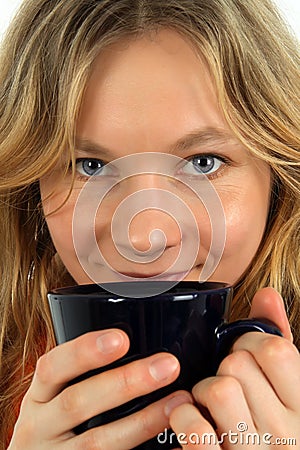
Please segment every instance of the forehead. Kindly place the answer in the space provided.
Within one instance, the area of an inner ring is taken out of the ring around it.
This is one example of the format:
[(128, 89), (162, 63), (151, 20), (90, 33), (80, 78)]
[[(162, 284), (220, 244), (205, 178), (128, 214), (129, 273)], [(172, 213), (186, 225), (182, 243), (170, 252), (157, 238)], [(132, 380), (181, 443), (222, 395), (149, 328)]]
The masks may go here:
[[(111, 143), (102, 142), (106, 138), (117, 137), (120, 132), (130, 135), (132, 140), (144, 135), (144, 142), (149, 142), (149, 151), (155, 150), (155, 142), (149, 132), (155, 130), (155, 135), (162, 142), (169, 139), (176, 140), (195, 129), (204, 128), (222, 128), (227, 127), (218, 103), (217, 92), (207, 64), (191, 43), (177, 32), (169, 30), (162, 30), (158, 33), (116, 43), (101, 51), (94, 64), (84, 97), (78, 123), (78, 134), (84, 138), (90, 138), (90, 134), (96, 134), (93, 138), (99, 139), (104, 146)], [(172, 129), (173, 136), (167, 136)], [(174, 135), (178, 129), (178, 136)]]

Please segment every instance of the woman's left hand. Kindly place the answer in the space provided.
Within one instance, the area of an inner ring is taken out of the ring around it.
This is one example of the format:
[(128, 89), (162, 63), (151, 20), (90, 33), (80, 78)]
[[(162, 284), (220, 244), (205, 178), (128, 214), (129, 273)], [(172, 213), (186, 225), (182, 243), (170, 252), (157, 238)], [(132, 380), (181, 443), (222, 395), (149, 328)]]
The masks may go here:
[[(257, 292), (253, 300), (250, 317), (267, 318), (277, 325), (282, 331), (284, 338), (267, 334), (254, 332), (248, 333), (239, 338), (233, 346), (232, 353), (223, 360), (215, 377), (208, 378), (198, 383), (193, 390), (195, 405), (183, 404), (172, 411), (170, 415), (170, 425), (179, 438), (180, 445), (188, 449), (214, 449), (231, 450), (243, 448), (260, 449), (269, 449), (272, 445), (286, 450), (300, 448), (300, 358), (298, 350), (292, 343), (292, 337), (281, 296), (273, 289), (265, 288)], [(215, 424), (215, 427), (201, 415), (197, 405), (207, 408)]]

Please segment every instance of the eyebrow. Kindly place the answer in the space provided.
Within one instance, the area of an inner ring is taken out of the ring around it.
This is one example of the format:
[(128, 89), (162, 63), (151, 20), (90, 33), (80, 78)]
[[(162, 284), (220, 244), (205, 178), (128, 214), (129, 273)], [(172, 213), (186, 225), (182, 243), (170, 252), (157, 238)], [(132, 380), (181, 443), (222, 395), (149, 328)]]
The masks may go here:
[[(238, 139), (228, 131), (220, 128), (209, 128), (195, 130), (187, 134), (178, 140), (175, 144), (171, 146), (171, 153), (178, 153), (183, 152), (195, 146), (216, 145), (223, 145), (227, 143), (237, 143)], [(75, 141), (75, 149), (79, 151), (83, 151), (91, 154), (105, 156), (108, 158), (112, 156), (112, 150), (107, 148), (88, 139), (77, 137)]]
[(191, 132), (187, 134), (178, 140), (172, 148), (172, 152), (182, 152), (196, 146), (215, 145), (222, 145), (231, 142), (238, 142), (237, 138), (232, 134), (228, 131), (220, 128), (214, 128), (210, 127), (205, 129), (197, 130)]
[(101, 156), (103, 156), (107, 155), (107, 156), (111, 155), (111, 151), (103, 146), (96, 143), (90, 140), (89, 139), (76, 137), (75, 142), (75, 150), (79, 150), (85, 152), (97, 155), (101, 154)]

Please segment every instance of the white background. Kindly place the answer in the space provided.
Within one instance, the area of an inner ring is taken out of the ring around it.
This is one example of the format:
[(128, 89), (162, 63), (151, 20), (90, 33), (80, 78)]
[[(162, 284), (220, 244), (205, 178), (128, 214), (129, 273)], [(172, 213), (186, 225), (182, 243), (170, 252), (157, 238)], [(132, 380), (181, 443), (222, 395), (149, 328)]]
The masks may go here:
[[(275, 0), (283, 12), (285, 16), (290, 23), (297, 35), (300, 41), (300, 0)], [(0, 39), (7, 26), (17, 7), (21, 4), (22, 0), (0, 0)], [(259, 15), (259, 9), (258, 12)]]

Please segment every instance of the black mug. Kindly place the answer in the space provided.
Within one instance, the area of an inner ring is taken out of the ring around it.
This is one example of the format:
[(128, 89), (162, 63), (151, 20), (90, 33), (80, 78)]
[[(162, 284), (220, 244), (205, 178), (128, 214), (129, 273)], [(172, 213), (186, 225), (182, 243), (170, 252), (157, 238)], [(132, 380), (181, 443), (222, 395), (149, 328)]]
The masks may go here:
[[(250, 319), (241, 320), (227, 324), (232, 296), (232, 287), (226, 283), (208, 282), (203, 283), (184, 281), (175, 284), (168, 281), (133, 281), (130, 282), (94, 284), (55, 289), (48, 296), (57, 345), (71, 340), (87, 332), (112, 328), (118, 328), (126, 332), (130, 340), (130, 348), (127, 354), (117, 361), (105, 367), (86, 373), (72, 382), (75, 383), (91, 376), (140, 358), (146, 357), (159, 352), (169, 352), (176, 356), (180, 363), (180, 374), (176, 381), (161, 389), (133, 400), (121, 406), (91, 418), (77, 427), (74, 431), (80, 433), (97, 426), (111, 422), (138, 411), (166, 395), (181, 389), (190, 391), (194, 385), (202, 379), (215, 374), (221, 360), (227, 355), (236, 339), (243, 334), (250, 331), (257, 331), (280, 335), (280, 331), (267, 321)], [(170, 443), (162, 444), (155, 438), (137, 447), (139, 449), (159, 449), (163, 450), (173, 448)]]

